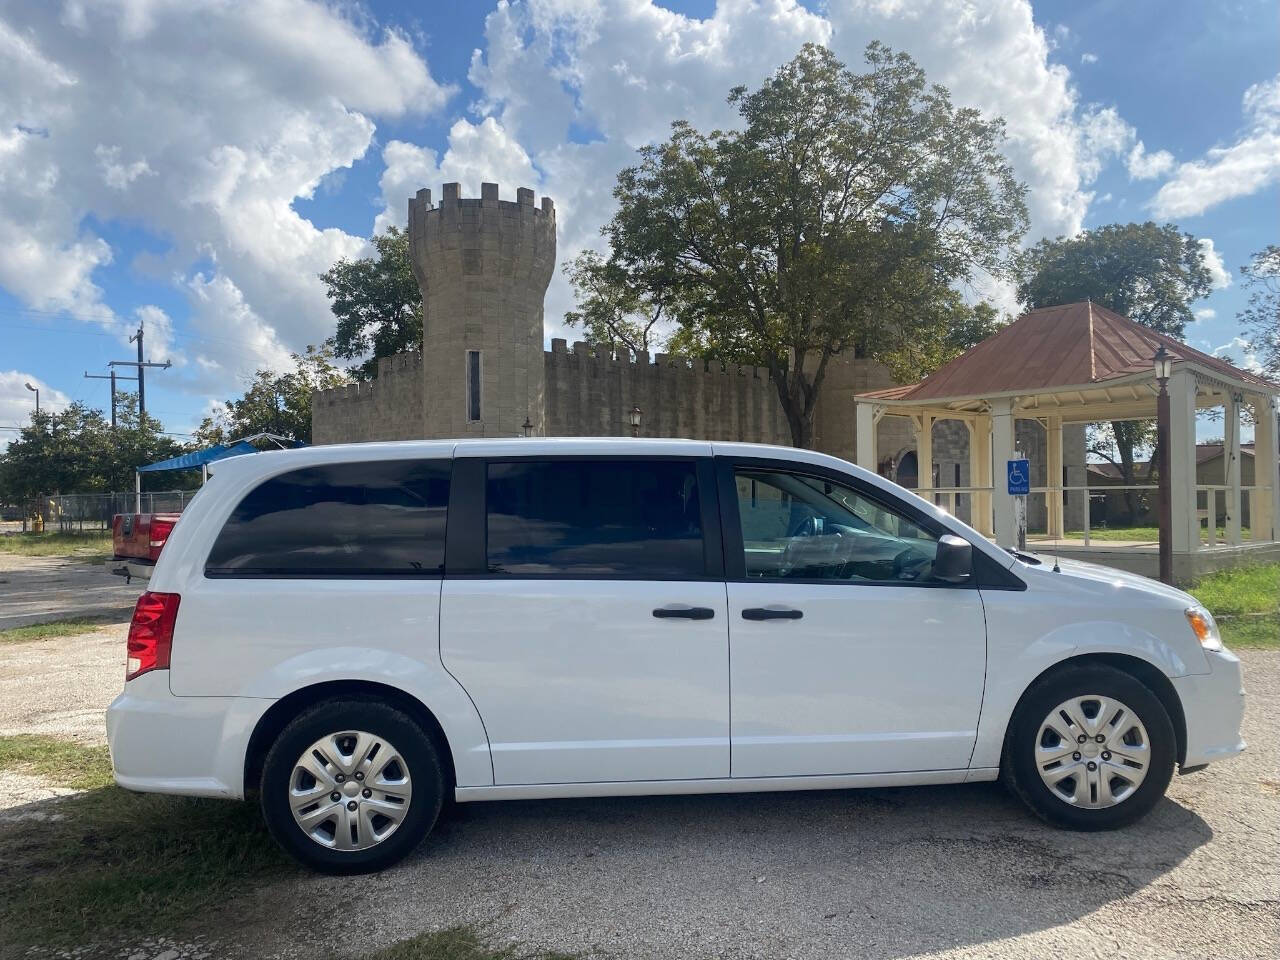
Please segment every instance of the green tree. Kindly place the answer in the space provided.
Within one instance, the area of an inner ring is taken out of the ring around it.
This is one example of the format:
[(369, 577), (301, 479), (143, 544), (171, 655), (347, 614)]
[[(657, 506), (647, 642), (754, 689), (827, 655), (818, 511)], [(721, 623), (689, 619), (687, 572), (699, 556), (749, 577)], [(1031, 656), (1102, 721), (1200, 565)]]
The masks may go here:
[(1265, 374), (1273, 379), (1280, 379), (1280, 246), (1273, 244), (1254, 254), (1249, 264), (1241, 267), (1244, 280), (1242, 286), (1251, 292), (1246, 307), (1238, 314), (1237, 319), (1248, 340), (1250, 350), (1256, 354)]
[(647, 353), (656, 343), (656, 327), (663, 318), (664, 306), (663, 292), (646, 286), (613, 259), (607, 260), (596, 251), (588, 250), (564, 265), (563, 271), (575, 293), (577, 309), (566, 312), (564, 319), (568, 327), (583, 326), (588, 342), (618, 344), (633, 353)]
[[(1211, 276), (1199, 241), (1172, 224), (1143, 223), (1111, 224), (1072, 236), (1040, 241), (1020, 257), (1017, 295), (1028, 309), (1090, 300), (1166, 335), (1181, 338), (1186, 324), (1194, 320), (1191, 304), (1207, 296), (1211, 289)], [(1154, 443), (1155, 431), (1152, 421), (1117, 421), (1090, 431), (1089, 450), (1117, 465), (1126, 486), (1135, 484), (1135, 452)], [(1135, 522), (1138, 510), (1137, 491), (1124, 491), (1129, 523)], [(1158, 450), (1149, 459), (1153, 466), (1158, 458)]]
[(371, 238), (378, 256), (351, 261), (344, 258), (320, 276), (338, 323), (331, 342), (336, 358), (351, 359), (371, 355), (350, 370), (357, 379), (366, 380), (376, 377), (378, 359), (411, 350), (420, 350), (422, 345), (422, 303), (418, 285), (411, 268), (408, 234), (393, 226), (384, 233)]
[[(138, 419), (136, 393), (120, 393), (117, 399), (117, 428), (113, 430), (102, 412), (77, 402), (56, 413), (45, 410), (34, 416), (0, 459), (0, 501), (16, 502), (47, 494), (128, 491), (134, 488), (134, 468), (180, 454), (182, 446), (163, 433), (163, 425), (149, 414), (141, 424)], [(165, 486), (176, 486), (174, 477), (165, 477)]]
[(603, 230), (611, 245), (610, 261), (669, 310), (681, 329), (675, 339), (726, 361), (758, 364), (769, 371), (797, 447), (811, 445), (813, 413), (831, 357), (848, 351), (910, 368), (913, 347), (954, 301), (952, 286), (979, 273), (1006, 276), (1027, 221), (1025, 191), (1000, 153), (1004, 123), (952, 105), (945, 89), (927, 84), (924, 73), (910, 58), (873, 43), (865, 51), (869, 72), (855, 75), (823, 47), (810, 44), (753, 92), (739, 86), (728, 95), (744, 121), (741, 131), (701, 133), (686, 122), (675, 123), (670, 141), (641, 148), (638, 165), (620, 172), (614, 192), (620, 209)]
[(259, 433), (272, 433), (303, 443), (311, 443), (311, 422), (312, 397), (315, 392), (349, 382), (349, 374), (333, 364), (333, 348), (327, 344), (319, 348), (309, 345), (303, 354), (292, 354), (295, 370), (282, 373), (265, 369), (259, 370), (242, 398), (227, 400), (203, 420), (193, 436), (200, 447), (228, 442)]

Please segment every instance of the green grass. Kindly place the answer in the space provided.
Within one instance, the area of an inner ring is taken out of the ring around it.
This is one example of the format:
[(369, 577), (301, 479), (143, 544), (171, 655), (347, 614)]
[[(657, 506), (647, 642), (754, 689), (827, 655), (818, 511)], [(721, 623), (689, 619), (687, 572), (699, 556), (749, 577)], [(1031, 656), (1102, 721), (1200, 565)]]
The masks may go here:
[(38, 641), (78, 635), (94, 631), (106, 624), (121, 622), (119, 617), (90, 617), (54, 621), (38, 624), (0, 630), (0, 645), (6, 644)]
[[(1157, 526), (1135, 526), (1133, 527), (1099, 527), (1090, 529), (1090, 539), (1102, 542), (1123, 541), (1144, 541), (1157, 542), (1159, 538), (1159, 531)], [(1067, 530), (1065, 537), (1075, 539), (1083, 539), (1084, 533), (1082, 529)], [(1220, 526), (1216, 531), (1219, 542), (1225, 538), (1225, 529)], [(1250, 532), (1249, 527), (1242, 527), (1242, 536), (1247, 539)]]
[(1230, 647), (1280, 648), (1280, 564), (1264, 564), (1221, 571), (1201, 579), (1188, 590), (1218, 619), (1224, 641)]
[(296, 872), (266, 832), (255, 804), (132, 794), (112, 785), (105, 748), (74, 745), (44, 737), (0, 737), (0, 768), (28, 771), (68, 786), (89, 785), (87, 792), (35, 805), (43, 817), (0, 822), (0, 922), (6, 949), (38, 945), (47, 953), (60, 946), (106, 944), (123, 935), (135, 939), (168, 932), (237, 897), (251, 895), (267, 881)]
[(110, 759), (106, 746), (85, 746), (50, 736), (25, 734), (0, 737), (0, 770), (17, 772), (40, 777), (56, 785), (85, 790), (106, 786), (112, 783)]
[(79, 560), (108, 559), (112, 554), (112, 537), (110, 532), (96, 531), (81, 533), (55, 532), (40, 533), (13, 533), (0, 535), (0, 553), (37, 557), (71, 557)]
[(366, 960), (573, 960), (574, 955), (556, 952), (526, 952), (514, 947), (492, 948), (486, 945), (471, 927), (456, 927), (445, 930), (421, 934), (369, 955)]

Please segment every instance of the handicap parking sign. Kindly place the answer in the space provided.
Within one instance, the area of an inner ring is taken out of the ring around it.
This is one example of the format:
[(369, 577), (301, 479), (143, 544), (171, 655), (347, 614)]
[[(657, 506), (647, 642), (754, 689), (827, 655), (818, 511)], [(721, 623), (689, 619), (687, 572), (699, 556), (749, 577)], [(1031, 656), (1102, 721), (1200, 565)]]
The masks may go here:
[(1009, 495), (1028, 495), (1030, 491), (1029, 472), (1029, 461), (1025, 459), (1012, 459), (1007, 461), (1007, 482)]

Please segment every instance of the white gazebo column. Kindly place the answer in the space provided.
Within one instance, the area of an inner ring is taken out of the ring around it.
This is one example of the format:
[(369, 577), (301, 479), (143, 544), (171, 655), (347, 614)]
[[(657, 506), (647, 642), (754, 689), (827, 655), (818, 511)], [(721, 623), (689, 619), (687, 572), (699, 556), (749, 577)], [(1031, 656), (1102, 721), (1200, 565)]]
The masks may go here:
[(855, 401), (856, 422), (855, 427), (855, 457), (857, 465), (873, 472), (877, 471), (877, 412), (874, 404), (864, 401)]
[(997, 543), (1003, 546), (1015, 546), (1017, 542), (1017, 531), (1014, 497), (1009, 494), (1006, 479), (1006, 462), (1015, 457), (1015, 423), (1012, 398), (991, 401), (991, 444), (993, 480), (992, 498), (994, 519), (993, 534)]
[[(991, 421), (987, 415), (978, 415), (966, 423), (969, 429), (970, 488), (990, 488), (992, 484)], [(992, 536), (992, 504), (989, 489), (971, 494), (971, 525), (985, 536)]]
[[(1241, 491), (1240, 430), (1241, 397), (1233, 393), (1224, 401), (1224, 462), (1226, 506), (1226, 543), (1238, 546), (1241, 542)], [(1211, 517), (1211, 523), (1216, 521)]]
[(1253, 404), (1255, 427), (1254, 465), (1255, 469), (1255, 490), (1250, 504), (1252, 536), (1254, 541), (1280, 540), (1280, 470), (1280, 445), (1277, 426), (1277, 412), (1274, 399), (1266, 396), (1255, 396)]
[(917, 492), (932, 502), (936, 502), (935, 494), (931, 489), (928, 493), (922, 492), (927, 488), (933, 488), (932, 426), (934, 418), (929, 412), (922, 412), (918, 418), (912, 417), (913, 429), (915, 433), (917, 452)]
[(1050, 537), (1061, 538), (1065, 535), (1064, 524), (1063, 493), (1060, 488), (1063, 484), (1063, 431), (1061, 417), (1053, 416), (1045, 419), (1047, 453), (1046, 460), (1046, 487), (1050, 488), (1046, 493), (1047, 531)]
[[(1199, 549), (1199, 523), (1196, 510), (1196, 382), (1190, 370), (1175, 368), (1167, 386), (1170, 397), (1170, 498), (1172, 521), (1172, 547), (1174, 554), (1187, 553)], [(1210, 525), (1215, 522), (1210, 498)]]

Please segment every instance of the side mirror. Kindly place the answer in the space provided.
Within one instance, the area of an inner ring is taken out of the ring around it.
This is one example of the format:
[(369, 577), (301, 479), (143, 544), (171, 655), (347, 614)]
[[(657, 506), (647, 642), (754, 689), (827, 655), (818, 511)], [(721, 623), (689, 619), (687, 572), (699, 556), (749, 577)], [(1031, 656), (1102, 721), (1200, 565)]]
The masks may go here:
[(970, 543), (958, 536), (947, 534), (940, 538), (935, 559), (932, 566), (932, 575), (937, 580), (950, 583), (964, 583), (972, 573), (972, 548)]

